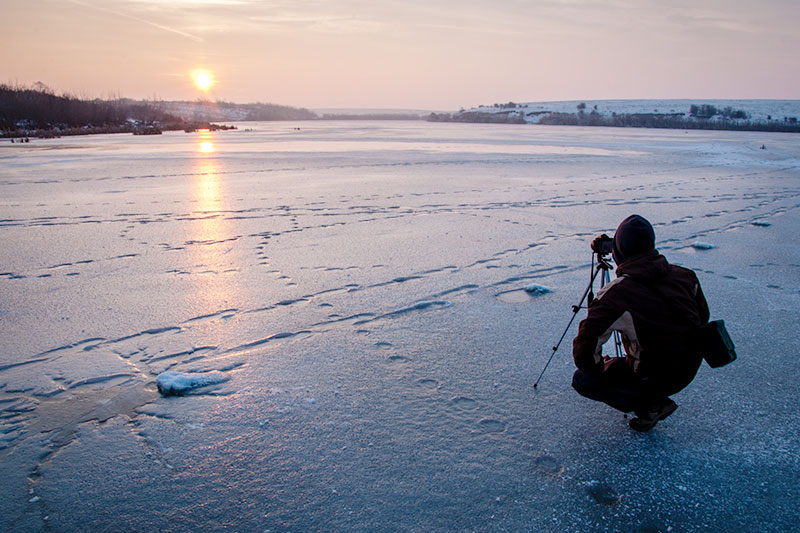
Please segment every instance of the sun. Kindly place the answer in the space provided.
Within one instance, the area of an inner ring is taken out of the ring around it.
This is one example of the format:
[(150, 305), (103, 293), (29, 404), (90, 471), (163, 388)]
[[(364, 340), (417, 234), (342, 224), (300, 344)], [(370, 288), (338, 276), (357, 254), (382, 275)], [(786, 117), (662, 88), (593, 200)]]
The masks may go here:
[(193, 70), (191, 74), (193, 80), (196, 87), (202, 91), (208, 91), (214, 83), (214, 81), (211, 72), (201, 69)]

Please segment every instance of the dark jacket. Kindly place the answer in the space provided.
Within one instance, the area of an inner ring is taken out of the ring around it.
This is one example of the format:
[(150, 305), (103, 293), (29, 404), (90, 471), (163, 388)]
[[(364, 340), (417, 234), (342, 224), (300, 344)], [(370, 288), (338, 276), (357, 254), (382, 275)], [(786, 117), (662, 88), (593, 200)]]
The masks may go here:
[(617, 278), (600, 290), (589, 307), (587, 318), (580, 323), (578, 333), (573, 342), (573, 354), (576, 366), (587, 374), (600, 374), (603, 370), (602, 346), (615, 330), (621, 333), (627, 360), (640, 379), (670, 395), (685, 387), (693, 378), (702, 360), (691, 338), (698, 327), (706, 323), (709, 317), (708, 306), (695, 273), (688, 269), (671, 264), (654, 249), (625, 259), (617, 269)]

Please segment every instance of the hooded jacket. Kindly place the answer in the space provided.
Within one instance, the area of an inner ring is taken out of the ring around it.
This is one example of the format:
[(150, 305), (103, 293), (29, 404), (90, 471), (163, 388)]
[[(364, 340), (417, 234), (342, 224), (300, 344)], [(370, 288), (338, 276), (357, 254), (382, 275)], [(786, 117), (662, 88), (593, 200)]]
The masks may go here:
[(698, 327), (708, 322), (709, 314), (708, 306), (695, 273), (688, 269), (670, 264), (654, 248), (623, 259), (617, 270), (617, 278), (601, 289), (589, 306), (587, 318), (580, 323), (578, 333), (573, 342), (573, 355), (576, 366), (583, 372), (598, 375), (605, 368), (601, 348), (614, 331), (620, 331), (628, 362), (637, 376), (660, 393), (671, 394), (683, 388), (693, 379), (702, 359), (691, 339)]

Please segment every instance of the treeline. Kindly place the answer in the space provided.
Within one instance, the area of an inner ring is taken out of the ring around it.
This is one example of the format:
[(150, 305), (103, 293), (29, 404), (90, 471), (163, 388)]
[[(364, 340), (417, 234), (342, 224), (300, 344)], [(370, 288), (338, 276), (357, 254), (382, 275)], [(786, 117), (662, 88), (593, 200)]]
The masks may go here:
[(770, 121), (766, 122), (745, 120), (713, 120), (690, 118), (681, 113), (668, 114), (646, 113), (615, 114), (611, 116), (604, 116), (594, 111), (590, 113), (550, 113), (542, 116), (538, 123), (548, 125), (561, 125), (625, 127), (675, 129), (714, 130), (784, 132), (800, 133), (800, 124), (793, 122)]
[(224, 120), (247, 121), (275, 121), (298, 120), (313, 120), (318, 118), (315, 113), (306, 109), (268, 103), (256, 103), (240, 104), (222, 101), (168, 101), (158, 102), (162, 110), (186, 120)]
[(75, 129), (96, 130), (113, 130), (128, 131), (136, 126), (129, 119), (144, 124), (152, 124), (158, 122), (164, 127), (172, 126), (184, 128), (185, 122), (153, 105), (125, 100), (85, 100), (69, 95), (58, 95), (43, 86), (32, 88), (11, 86), (3, 84), (0, 88), (0, 128), (5, 136), (12, 136), (17, 133), (45, 130), (61, 130), (65, 135)]
[(313, 120), (318, 118), (316, 114), (306, 109), (267, 103), (237, 104), (231, 104), (225, 103), (224, 106), (232, 106), (247, 109), (246, 121), (269, 121), (292, 120)]
[(445, 113), (432, 113), (425, 119), (432, 122), (453, 122), (476, 123), (489, 123), (524, 124), (525, 122), (523, 114), (518, 112), (498, 113), (486, 113), (474, 111), (462, 111), (453, 114)]
[[(308, 110), (273, 104), (244, 104), (197, 102), (138, 101), (124, 98), (105, 100), (98, 99), (88, 100), (66, 94), (58, 95), (43, 84), (37, 83), (33, 87), (15, 86), (0, 83), (0, 137), (47, 137), (104, 133), (150, 133), (170, 130), (225, 129), (230, 128), (210, 123), (209, 120), (231, 120), (224, 115), (226, 110), (237, 117), (232, 120), (312, 120), (318, 118), (316, 114)], [(212, 111), (218, 118), (209, 118), (207, 111)]]
[[(457, 113), (432, 113), (426, 118), (430, 122), (456, 122), (521, 124), (531, 122), (546, 125), (591, 126), (678, 129), (782, 132), (800, 133), (800, 124), (795, 117), (788, 117), (784, 120), (751, 121), (743, 111), (727, 108), (719, 110), (711, 106), (691, 106), (689, 117), (684, 113), (614, 113), (610, 116), (602, 114), (595, 110), (587, 113), (585, 104), (579, 104), (577, 113), (539, 111), (526, 113), (521, 107), (512, 108), (513, 102), (505, 105), (495, 105), (494, 108), (517, 109), (513, 111), (492, 112), (468, 111), (461, 110)], [(537, 120), (525, 121), (526, 117), (538, 117)], [(721, 119), (709, 119), (717, 114)]]
[(714, 105), (706, 104), (698, 105), (692, 104), (690, 107), (690, 116), (700, 118), (710, 118), (718, 114), (727, 119), (747, 119), (751, 117), (743, 110), (737, 110), (729, 106), (722, 109), (717, 109)]
[(323, 120), (407, 120), (422, 120), (422, 116), (405, 113), (370, 113), (362, 114), (334, 113), (332, 114), (323, 114), (321, 118)]

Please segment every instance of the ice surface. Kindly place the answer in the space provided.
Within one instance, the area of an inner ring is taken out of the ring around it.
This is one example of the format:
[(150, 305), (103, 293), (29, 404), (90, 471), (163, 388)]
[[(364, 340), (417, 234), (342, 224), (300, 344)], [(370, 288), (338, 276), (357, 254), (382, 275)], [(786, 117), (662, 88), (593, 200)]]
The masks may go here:
[[(790, 134), (377, 122), (247, 123), (255, 131), (71, 138), (0, 145), (0, 324), (0, 530), (25, 531), (147, 530), (322, 531), (779, 531), (797, 528), (800, 472), (796, 367), (800, 281), (800, 143)], [(532, 386), (590, 279), (590, 241), (635, 211), (654, 222), (659, 249), (672, 261), (696, 270), (715, 318), (724, 318), (740, 355), (736, 363), (715, 371), (704, 365), (693, 383), (675, 397), (680, 409), (648, 434), (633, 433), (622, 416), (571, 391), (572, 359), (565, 341), (535, 392)], [(184, 383), (213, 377), (216, 382), (168, 399), (158, 393), (158, 377), (172, 375)], [(691, 247), (697, 241), (716, 245), (709, 253)]]

